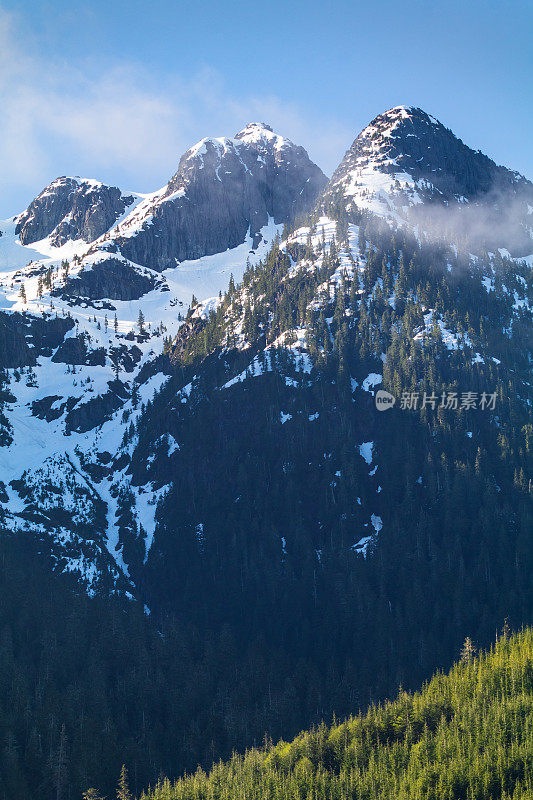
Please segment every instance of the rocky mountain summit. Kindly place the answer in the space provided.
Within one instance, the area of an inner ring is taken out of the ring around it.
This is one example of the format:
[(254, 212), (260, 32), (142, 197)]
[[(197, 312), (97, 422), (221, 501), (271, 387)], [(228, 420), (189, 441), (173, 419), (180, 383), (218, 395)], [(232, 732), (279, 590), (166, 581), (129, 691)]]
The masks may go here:
[(448, 237), (455, 235), (470, 240), (471, 249), (482, 247), (505, 247), (516, 256), (528, 255), (531, 251), (532, 232), (533, 184), (517, 172), (497, 164), (481, 152), (473, 150), (436, 119), (419, 108), (398, 106), (376, 117), (356, 138), (333, 175), (326, 191), (328, 200), (341, 194), (346, 199), (348, 207), (355, 206), (397, 219), (406, 219), (426, 230), (437, 232), (445, 230)]
[(39, 241), (48, 237), (52, 246), (59, 247), (70, 241), (81, 240), (88, 243), (93, 241), (102, 235), (123, 215), (125, 211), (134, 201), (134, 196), (123, 196), (118, 188), (108, 186), (95, 180), (66, 177), (60, 177), (47, 186), (16, 219), (15, 233), (19, 235), (21, 244), (28, 245)]
[(113, 236), (113, 242), (127, 259), (157, 270), (167, 269), (184, 260), (192, 260), (234, 248), (243, 242), (249, 232), (255, 247), (260, 239), (260, 231), (272, 219), (275, 224), (287, 222), (310, 207), (326, 183), (326, 178), (320, 169), (311, 162), (305, 150), (272, 131), (268, 125), (252, 123), (236, 134), (235, 138), (205, 138), (183, 154), (177, 171), (165, 188), (144, 203), (119, 226)]

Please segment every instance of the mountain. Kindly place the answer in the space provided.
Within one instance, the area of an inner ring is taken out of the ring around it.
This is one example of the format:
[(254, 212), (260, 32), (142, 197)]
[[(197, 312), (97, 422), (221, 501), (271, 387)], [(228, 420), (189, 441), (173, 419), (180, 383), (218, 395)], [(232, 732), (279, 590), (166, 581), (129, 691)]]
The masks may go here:
[[(380, 115), (358, 136), (328, 184), (305, 152), (264, 125), (250, 124), (233, 139), (204, 139), (185, 153), (170, 183), (150, 196), (128, 196), (94, 181), (58, 179), (25, 212), (6, 224), (0, 244), (14, 268), (3, 272), (4, 381), (0, 477), (5, 519), (13, 528), (31, 529), (44, 538), (60, 569), (77, 573), (92, 593), (110, 584), (142, 595), (149, 608), (174, 608), (170, 586), (178, 579), (193, 606), (197, 601), (193, 570), (241, 574), (252, 551), (259, 574), (271, 567), (322, 570), (328, 547), (344, 559), (370, 552), (393, 525), (405, 491), (418, 516), (439, 476), (434, 467), (418, 468), (415, 460), (434, 447), (418, 426), (409, 488), (398, 486), (395, 471), (394, 430), (408, 421), (398, 417), (401, 391), (477, 387), (483, 392), (511, 382), (517, 398), (502, 400), (527, 429), (527, 377), (530, 367), (530, 266), (503, 247), (489, 253), (445, 228), (440, 240), (431, 226), (436, 214), (492, 202), (496, 192), (510, 204), (531, 191), (531, 183), (467, 147), (440, 123), (419, 109), (399, 107)], [(528, 455), (519, 444), (504, 472), (496, 436), (502, 436), (502, 417), (494, 410), (469, 422), (467, 413), (451, 418), (453, 436), (433, 458), (461, 458), (477, 470), (477, 450), (491, 454), (486, 479), (492, 485), (527, 483)], [(372, 410), (376, 385), (393, 392), (398, 404), (385, 421)], [(258, 532), (248, 519), (247, 504), (262, 509)], [(294, 219), (307, 207), (307, 224), (294, 229)], [(299, 532), (293, 555), (289, 529)], [(109, 225), (95, 240), (96, 225)], [(189, 307), (193, 294), (203, 301)], [(342, 442), (349, 433), (351, 453)]]
[(192, 260), (233, 248), (242, 243), (249, 233), (256, 247), (261, 238), (260, 231), (272, 219), (275, 224), (282, 223), (309, 209), (326, 182), (326, 178), (318, 167), (311, 162), (305, 150), (273, 132), (270, 126), (252, 123), (236, 134), (235, 138), (204, 139), (183, 154), (176, 173), (165, 187), (122, 223), (113, 239), (125, 256), (133, 261), (158, 270), (169, 268), (184, 260)]
[[(5, 375), (3, 434), (4, 447), (0, 452), (0, 488), (9, 524), (17, 529), (30, 527), (46, 537), (60, 568), (84, 575), (90, 588), (101, 579), (128, 586), (128, 569), (118, 551), (124, 546), (113, 523), (121, 501), (112, 459), (132, 420), (165, 380), (170, 368), (161, 357), (165, 337), (175, 335), (194, 293), (207, 297), (224, 289), (232, 273), (240, 279), (247, 263), (263, 257), (277, 231), (312, 204), (327, 180), (304, 151), (264, 125), (250, 124), (233, 139), (204, 139), (184, 154), (176, 174), (163, 189), (148, 196), (124, 194), (95, 180), (59, 178), (44, 189), (27, 210), (1, 225), (0, 258), (3, 267), (0, 303), (2, 366), (15, 372)], [(154, 524), (155, 498), (145, 495), (138, 504), (144, 508), (133, 524), (142, 527), (142, 538), (149, 535)], [(161, 275), (163, 263), (173, 265)]]
[(418, 796), (426, 798), (499, 797), (529, 798), (533, 789), (533, 772), (529, 755), (533, 721), (531, 703), (533, 696), (533, 640), (531, 630), (527, 630), (511, 638), (501, 638), (489, 652), (473, 658), (467, 644), (461, 661), (446, 675), (437, 675), (418, 693), (411, 695), (402, 691), (394, 701), (332, 726), (303, 732), (294, 740), (251, 750), (244, 756), (234, 756), (230, 762), (216, 764), (209, 773), (202, 771), (174, 782), (161, 781), (155, 789), (142, 796), (142, 800), (169, 800), (196, 799), (216, 791), (232, 796), (279, 798), (333, 796), (349, 791), (352, 795), (374, 797), (377, 791), (384, 800), (405, 796)]
[[(491, 203), (495, 192), (528, 193), (532, 184), (466, 147), (439, 123), (420, 110), (399, 107), (379, 117), (358, 136), (306, 222), (275, 244), (265, 260), (248, 269), (240, 287), (231, 287), (222, 300), (192, 310), (170, 347), (170, 362), (178, 372), (157, 397), (128, 449), (134, 484), (166, 485), (158, 528), (144, 573), (151, 606), (168, 608), (172, 585), (179, 583), (192, 608), (199, 602), (197, 587), (209, 584), (215, 610), (229, 606), (235, 614), (241, 599), (232, 587), (240, 581), (247, 602), (253, 605), (258, 585), (269, 586), (272, 598), (284, 571), (312, 595), (327, 561), (338, 559), (337, 570), (350, 574), (354, 553), (366, 556), (405, 548), (411, 526), (430, 531), (444, 545), (458, 540), (460, 550), (484, 539), (485, 515), (515, 542), (530, 522), (528, 496), (529, 452), (522, 439), (530, 423), (531, 315), (531, 259), (513, 258), (504, 246), (489, 253), (470, 237), (462, 244), (456, 228), (434, 230), (432, 223), (455, 205)], [(376, 386), (391, 393), (397, 404), (387, 416), (375, 411)], [(396, 182), (402, 174), (419, 194), (398, 204)], [(418, 161), (422, 140), (434, 159), (408, 173), (409, 165)], [(480, 504), (467, 504), (459, 488), (465, 481)], [(493, 563), (494, 554), (473, 550), (468, 557)], [(428, 212), (412, 224), (409, 203)], [(468, 391), (484, 405), (467, 405)], [(421, 173), (439, 173), (431, 186)], [(354, 178), (362, 178), (362, 188), (353, 194)], [(166, 441), (179, 445), (170, 458)], [(401, 443), (406, 435), (411, 443), (406, 453)], [(469, 195), (454, 196), (451, 186)], [(388, 172), (397, 161), (401, 171)], [(412, 393), (414, 406), (405, 406)], [(508, 452), (502, 441), (513, 442)]]
[(504, 247), (517, 257), (531, 254), (533, 184), (518, 173), (496, 164), (482, 152), (472, 150), (436, 119), (419, 108), (398, 106), (376, 117), (356, 138), (332, 177), (325, 196), (330, 199), (340, 194), (344, 199), (348, 208), (364, 208), (398, 220), (405, 219), (426, 229), (434, 229), (437, 233), (445, 230), (448, 238), (459, 235), (474, 248)]
[[(282, 225), (309, 209), (327, 182), (319, 167), (311, 162), (305, 150), (272, 131), (268, 125), (251, 123), (233, 138), (203, 139), (183, 154), (177, 171), (163, 188), (149, 195), (130, 199), (129, 212), (116, 222), (111, 219), (79, 262), (79, 274), (66, 280), (60, 291), (65, 300), (83, 297), (90, 303), (107, 298), (118, 300), (137, 300), (157, 284), (164, 285), (156, 275), (148, 275), (145, 267), (158, 273), (188, 262), (177, 274), (180, 279), (200, 259), (233, 250), (237, 259), (236, 272), (240, 277), (248, 254), (253, 258), (257, 249), (270, 240), (277, 225)], [(216, 293), (227, 285), (229, 270), (223, 279), (206, 275), (202, 263), (191, 281), (186, 279), (186, 299), (189, 303), (193, 293), (204, 290), (208, 280), (209, 293)], [(42, 204), (41, 197), (56, 196), (58, 189), (56, 181), (42, 193), (19, 220), (16, 231), (24, 232), (37, 211), (31, 206)], [(88, 215), (98, 216), (101, 203), (98, 199)], [(55, 201), (63, 209), (64, 203), (61, 194)], [(179, 280), (180, 300), (185, 288)], [(231, 264), (231, 258), (225, 255), (224, 266)], [(54, 244), (64, 243), (55, 236)]]
[(66, 177), (60, 177), (47, 186), (16, 220), (15, 233), (19, 235), (21, 243), (25, 245), (32, 244), (48, 237), (52, 246), (59, 247), (70, 240), (81, 240), (88, 243), (93, 241), (105, 233), (124, 213), (134, 201), (134, 196), (124, 197), (116, 187), (109, 187), (95, 180)]
[[(409, 689), (451, 662), (466, 634), (484, 646), (507, 616), (514, 628), (532, 620), (531, 400), (531, 301), (533, 242), (530, 237), (529, 182), (470, 150), (423, 111), (398, 107), (364, 130), (328, 184), (303, 152), (263, 126), (250, 125), (233, 139), (204, 140), (183, 155), (175, 178), (153, 195), (138, 196), (98, 239), (55, 241), (53, 228), (44, 239), (23, 244), (17, 216), (0, 225), (0, 506), (5, 548), (6, 597), (22, 598), (24, 566), (40, 579), (37, 595), (52, 599), (31, 618), (34, 593), (25, 605), (33, 630), (47, 629), (47, 636), (30, 643), (8, 607), (5, 622), (29, 675), (23, 686), (40, 686), (35, 664), (49, 664), (44, 709), (37, 689), (19, 692), (35, 734), (9, 716), (4, 727), (23, 776), (32, 768), (50, 796), (58, 791), (49, 759), (67, 748), (76, 791), (100, 771), (110, 792), (124, 740), (141, 787), (249, 746), (267, 731), (275, 738), (392, 695), (400, 683)], [(77, 595), (75, 617), (68, 618), (67, 587)], [(88, 745), (81, 721), (90, 718), (96, 732)], [(68, 656), (63, 664), (53, 643), (59, 637)], [(423, 135), (427, 158), (416, 172)], [(501, 226), (485, 225), (498, 212)], [(89, 698), (99, 697), (96, 717)]]

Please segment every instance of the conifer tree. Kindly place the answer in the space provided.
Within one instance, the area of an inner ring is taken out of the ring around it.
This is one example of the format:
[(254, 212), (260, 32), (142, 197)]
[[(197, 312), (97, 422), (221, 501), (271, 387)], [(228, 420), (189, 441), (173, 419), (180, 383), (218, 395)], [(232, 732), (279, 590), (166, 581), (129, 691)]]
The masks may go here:
[(132, 796), (129, 787), (128, 775), (127, 770), (125, 765), (123, 763), (121, 770), (118, 782), (117, 790), (116, 794), (117, 800), (132, 800)]
[(463, 645), (461, 652), (461, 661), (468, 662), (472, 660), (475, 654), (476, 649), (470, 637), (467, 637)]
[(105, 800), (105, 798), (99, 793), (97, 789), (92, 787), (85, 790), (82, 794), (82, 800)]

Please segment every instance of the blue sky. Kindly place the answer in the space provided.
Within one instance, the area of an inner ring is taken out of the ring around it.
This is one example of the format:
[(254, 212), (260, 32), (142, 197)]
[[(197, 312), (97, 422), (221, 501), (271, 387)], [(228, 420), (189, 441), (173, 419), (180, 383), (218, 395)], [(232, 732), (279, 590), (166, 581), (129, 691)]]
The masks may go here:
[(165, 183), (176, 168), (182, 151), (203, 136), (232, 135), (251, 120), (264, 121), (305, 147), (329, 175), (357, 134), (376, 114), (398, 104), (417, 105), (434, 115), (471, 146), (533, 178), (533, 154), (531, 149), (533, 62), (533, 3), (517, 0), (482, 1), (348, 0), (245, 3), (181, 0), (23, 0), (0, 0), (0, 217), (19, 212), (49, 180), (63, 174), (81, 174), (115, 184), (127, 190), (150, 191)]

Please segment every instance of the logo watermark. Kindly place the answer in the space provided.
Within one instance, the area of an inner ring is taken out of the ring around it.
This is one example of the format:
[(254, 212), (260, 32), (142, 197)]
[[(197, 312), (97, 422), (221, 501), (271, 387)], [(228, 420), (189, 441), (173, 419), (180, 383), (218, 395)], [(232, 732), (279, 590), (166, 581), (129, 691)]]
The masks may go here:
[(385, 390), (377, 390), (375, 397), (375, 402), (376, 408), (380, 411), (384, 411), (389, 409), (393, 407), (396, 402), (396, 398), (392, 394)]
[[(468, 391), (464, 392), (450, 391), (444, 391), (438, 395), (432, 392), (403, 391), (400, 398), (399, 405), (400, 410), (415, 410), (427, 408), (434, 410), (439, 408), (447, 410), (494, 410), (496, 405), (497, 392), (492, 393)], [(385, 411), (393, 407), (397, 401), (396, 397), (386, 390), (377, 390), (375, 397), (376, 410)]]

